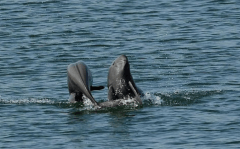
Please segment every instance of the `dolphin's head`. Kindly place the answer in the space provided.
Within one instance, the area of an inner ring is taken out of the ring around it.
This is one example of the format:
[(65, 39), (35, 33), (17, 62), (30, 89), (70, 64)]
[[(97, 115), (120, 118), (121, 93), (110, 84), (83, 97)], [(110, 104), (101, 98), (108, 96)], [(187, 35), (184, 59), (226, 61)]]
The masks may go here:
[(115, 58), (115, 60), (112, 64), (109, 69), (108, 78), (108, 88), (111, 85), (117, 86), (116, 85), (120, 83), (118, 82), (124, 80), (125, 82), (132, 79), (132, 77), (130, 71), (130, 66), (128, 60), (128, 58), (124, 55), (119, 56), (116, 60)]
[(128, 59), (125, 55), (122, 55), (120, 56), (112, 63), (111, 68), (115, 73), (115, 75), (118, 75), (123, 76), (130, 73), (130, 68), (129, 64)]

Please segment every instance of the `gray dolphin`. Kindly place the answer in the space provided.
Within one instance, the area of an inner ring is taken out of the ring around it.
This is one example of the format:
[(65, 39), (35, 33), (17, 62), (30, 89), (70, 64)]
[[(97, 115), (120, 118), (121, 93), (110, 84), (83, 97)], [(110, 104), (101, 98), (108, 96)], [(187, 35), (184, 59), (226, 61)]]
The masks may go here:
[(117, 103), (118, 99), (123, 99), (134, 98), (136, 99), (138, 103), (142, 105), (142, 102), (140, 98), (143, 94), (143, 91), (139, 88), (138, 88), (133, 80), (133, 78), (130, 71), (130, 66), (128, 60), (128, 59), (125, 55), (121, 55), (113, 62), (109, 69), (108, 78), (108, 90), (109, 88), (108, 95), (109, 103), (112, 101), (116, 101), (112, 103)]
[(91, 71), (90, 71), (85, 63), (81, 61), (78, 61), (78, 62), (70, 64), (67, 68), (67, 78), (69, 93), (70, 94), (69, 101), (73, 103), (81, 101), (83, 101), (83, 95), (84, 95), (91, 100), (91, 102), (95, 105), (99, 105), (95, 100), (92, 95), (91, 92), (93, 90), (99, 90), (105, 88), (102, 86), (92, 86), (92, 82), (93, 82)]

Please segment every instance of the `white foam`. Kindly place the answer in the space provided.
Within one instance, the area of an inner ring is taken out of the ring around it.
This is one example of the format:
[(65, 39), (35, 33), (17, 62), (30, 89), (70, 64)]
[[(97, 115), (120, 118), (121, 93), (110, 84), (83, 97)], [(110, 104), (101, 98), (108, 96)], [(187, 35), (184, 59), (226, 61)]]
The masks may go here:
[(138, 107), (139, 105), (135, 98), (132, 98), (128, 97), (130, 98), (120, 100), (120, 104), (124, 105), (125, 106), (129, 106)]

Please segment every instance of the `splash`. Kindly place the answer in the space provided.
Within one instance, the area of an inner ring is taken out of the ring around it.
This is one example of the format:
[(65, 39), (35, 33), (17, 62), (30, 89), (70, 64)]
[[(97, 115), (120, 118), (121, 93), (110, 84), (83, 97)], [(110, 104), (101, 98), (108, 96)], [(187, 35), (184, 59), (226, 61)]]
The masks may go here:
[(153, 93), (147, 92), (143, 95), (145, 96), (142, 98), (144, 105), (161, 105), (163, 101), (161, 98), (161, 96), (156, 95)]
[(135, 98), (121, 99), (116, 100), (112, 102), (109, 102), (108, 99), (102, 100), (99, 101), (100, 107), (96, 106), (93, 105), (91, 101), (87, 98), (84, 97), (84, 101), (83, 102), (84, 106), (88, 108), (90, 110), (95, 109), (93, 110), (104, 109), (119, 108), (119, 107), (122, 108), (137, 108), (142, 106), (137, 102)]

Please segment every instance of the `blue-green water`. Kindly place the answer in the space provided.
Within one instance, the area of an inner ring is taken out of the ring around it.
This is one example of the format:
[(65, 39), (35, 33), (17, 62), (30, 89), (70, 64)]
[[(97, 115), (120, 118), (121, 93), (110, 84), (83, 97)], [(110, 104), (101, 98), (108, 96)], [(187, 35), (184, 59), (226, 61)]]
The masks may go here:
[[(54, 0), (30, 1), (20, 0), (0, 0), (0, 124), (0, 148), (114, 148), (217, 148), (240, 148), (240, 142), (240, 78), (240, 60), (240, 31), (240, 2), (236, 0), (176, 0), (126, 1), (122, 0), (104, 1), (93, 0), (89, 1), (82, 1), (70, 0), (66, 1)], [(94, 85), (104, 85), (106, 89), (92, 93), (96, 101), (107, 101), (107, 74), (112, 61), (122, 54), (127, 55), (130, 62), (131, 71), (136, 84), (143, 90), (145, 94), (143, 107), (125, 107), (102, 110), (97, 110), (88, 106), (72, 105), (68, 103), (68, 92), (66, 70), (68, 64), (81, 60), (87, 64), (93, 73)]]

